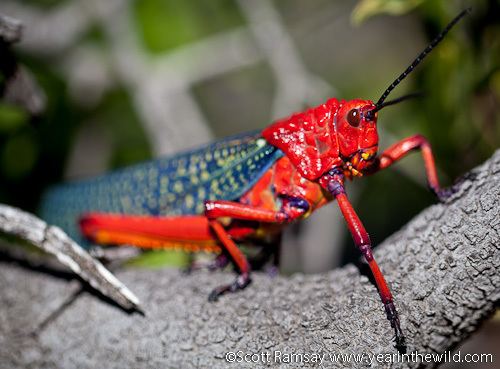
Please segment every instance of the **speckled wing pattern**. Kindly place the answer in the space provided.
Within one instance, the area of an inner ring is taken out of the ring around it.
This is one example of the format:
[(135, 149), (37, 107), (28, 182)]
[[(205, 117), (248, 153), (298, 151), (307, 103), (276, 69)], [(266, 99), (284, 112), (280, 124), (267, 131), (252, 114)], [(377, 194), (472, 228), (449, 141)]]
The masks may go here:
[(128, 167), (93, 179), (70, 183), (55, 187), (47, 192), (42, 201), (41, 216), (50, 224), (58, 225), (77, 241), (85, 244), (79, 233), (77, 222), (81, 214), (87, 212), (101, 212), (150, 215), (187, 215), (200, 214), (204, 211), (203, 204), (204, 200), (236, 200), (249, 190), (262, 175), (283, 153), (278, 149), (270, 145), (260, 136), (260, 131), (231, 137), (212, 143), (200, 148), (170, 157), (162, 158)]

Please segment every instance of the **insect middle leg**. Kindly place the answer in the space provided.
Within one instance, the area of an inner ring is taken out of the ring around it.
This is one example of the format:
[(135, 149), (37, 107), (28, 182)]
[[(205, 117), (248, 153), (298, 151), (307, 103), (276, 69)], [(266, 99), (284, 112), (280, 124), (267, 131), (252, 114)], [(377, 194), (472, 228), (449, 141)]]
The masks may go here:
[[(219, 220), (219, 218), (228, 217), (233, 219), (280, 224), (291, 221), (307, 210), (308, 206), (306, 207), (303, 201), (294, 199), (290, 202), (288, 198), (284, 203), (285, 205), (278, 211), (259, 208), (235, 202), (225, 201), (205, 201), (205, 214), (211, 227), (224, 250), (228, 253), (238, 270), (239, 274), (236, 279), (230, 284), (218, 287), (210, 294), (209, 299), (212, 301), (217, 300), (220, 295), (229, 292), (234, 292), (244, 288), (251, 282), (251, 278), (250, 274), (251, 270), (250, 263), (229, 235)], [(303, 207), (297, 206), (292, 205), (297, 203)]]
[[(278, 234), (274, 235), (268, 240), (261, 240), (255, 241), (249, 240), (252, 245), (260, 247), (260, 250), (253, 256), (247, 258), (252, 270), (259, 270), (264, 268), (271, 259), (272, 264), (265, 269), (271, 277), (277, 275), (279, 268), (279, 258), (281, 238), (281, 231)], [(188, 274), (194, 271), (203, 270), (214, 271), (224, 269), (232, 261), (225, 252), (218, 254), (213, 260), (193, 260), (185, 271)]]

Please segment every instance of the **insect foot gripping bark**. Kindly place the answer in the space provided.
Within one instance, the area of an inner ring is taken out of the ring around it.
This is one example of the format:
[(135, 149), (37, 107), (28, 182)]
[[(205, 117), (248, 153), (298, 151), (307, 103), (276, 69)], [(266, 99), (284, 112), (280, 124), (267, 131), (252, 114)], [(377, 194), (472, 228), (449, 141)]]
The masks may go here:
[(349, 201), (344, 188), (345, 180), (375, 173), (392, 165), (413, 150), (421, 151), (430, 188), (441, 198), (448, 196), (454, 189), (442, 190), (439, 184), (431, 146), (422, 135), (414, 135), (394, 144), (378, 155), (377, 117), (381, 109), (415, 96), (409, 95), (386, 101), (389, 94), (425, 57), (444, 37), (453, 26), (470, 11), (464, 10), (427, 46), (401, 75), (386, 89), (377, 102), (358, 99), (348, 101), (332, 98), (323, 104), (275, 122), (261, 132), (247, 133), (227, 138), (169, 158), (162, 158), (117, 171), (96, 179), (59, 186), (48, 193), (42, 206), (45, 220), (60, 226), (77, 240), (79, 236), (77, 224), (88, 242), (106, 245), (132, 244), (144, 248), (172, 248), (192, 252), (209, 252), (217, 255), (215, 261), (207, 265), (211, 270), (232, 263), (238, 274), (233, 282), (214, 289), (209, 300), (216, 300), (223, 294), (242, 290), (250, 284), (253, 259), (249, 260), (239, 247), (240, 243), (258, 246), (265, 258), (273, 257), (277, 265), (281, 231), (289, 223), (306, 217), (315, 210), (336, 199), (354, 241), (371, 269), (388, 319), (395, 334), (396, 348), (403, 353), (406, 349), (406, 343), (392, 294), (384, 277), (372, 254), (371, 242), (367, 232)]

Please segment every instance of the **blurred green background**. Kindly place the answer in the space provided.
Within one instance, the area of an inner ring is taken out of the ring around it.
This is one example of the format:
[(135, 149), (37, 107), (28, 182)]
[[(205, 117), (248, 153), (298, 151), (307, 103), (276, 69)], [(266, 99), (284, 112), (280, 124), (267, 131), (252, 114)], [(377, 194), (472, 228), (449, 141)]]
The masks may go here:
[[(46, 96), (46, 110), (38, 116), (31, 116), (21, 107), (0, 102), (0, 201), (35, 212), (41, 195), (48, 186), (68, 179), (88, 177), (143, 160), (180, 151), (227, 135), (265, 127), (276, 118), (321, 103), (329, 97), (376, 99), (443, 27), (464, 8), (472, 6), (472, 14), (455, 28), (415, 72), (392, 93), (392, 98), (411, 92), (424, 92), (424, 97), (385, 109), (378, 116), (382, 148), (414, 133), (424, 134), (432, 144), (442, 185), (449, 185), (458, 177), (485, 160), (500, 146), (500, 41), (499, 2), (492, 0), (459, 1), (441, 0), (363, 0), (359, 1), (303, 0), (190, 0), (92, 1), (50, 0), (1, 0), (0, 12), (20, 19), (25, 25), (23, 41), (14, 48), (19, 60), (34, 76)], [(375, 244), (397, 230), (422, 209), (437, 201), (426, 187), (422, 159), (415, 153), (391, 169), (349, 185), (348, 191)], [(339, 265), (359, 257), (333, 205), (330, 210), (322, 211), (308, 223), (318, 223), (326, 233), (330, 223), (337, 222), (334, 234), (301, 238), (296, 245), (284, 246), (288, 271), (317, 271)], [(305, 231), (306, 225), (296, 225), (286, 240), (291, 244)], [(145, 264), (158, 264), (155, 256), (143, 260)], [(175, 264), (186, 259), (175, 255), (169, 261)], [(338, 249), (326, 257), (319, 250)], [(307, 258), (312, 261), (312, 268), (301, 261)]]

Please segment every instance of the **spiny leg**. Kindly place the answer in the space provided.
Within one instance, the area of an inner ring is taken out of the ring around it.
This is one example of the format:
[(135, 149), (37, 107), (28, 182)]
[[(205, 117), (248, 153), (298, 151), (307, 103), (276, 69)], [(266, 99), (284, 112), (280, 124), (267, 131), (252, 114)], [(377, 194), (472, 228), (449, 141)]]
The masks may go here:
[(278, 211), (259, 208), (235, 202), (225, 201), (205, 201), (205, 215), (209, 222), (211, 228), (227, 253), (230, 257), (238, 270), (239, 274), (235, 281), (229, 285), (222, 286), (214, 290), (209, 296), (209, 300), (214, 301), (221, 295), (228, 292), (233, 292), (244, 288), (251, 282), (250, 271), (251, 269), (250, 264), (245, 256), (233, 241), (217, 218), (228, 217), (234, 219), (268, 223), (276, 223), (281, 224), (293, 220), (306, 212), (310, 205), (303, 199), (290, 197), (283, 199), (283, 207)]
[(346, 195), (343, 183), (343, 177), (337, 173), (332, 175), (327, 175), (322, 184), (335, 198), (346, 222), (355, 244), (362, 253), (370, 268), (375, 280), (381, 300), (384, 305), (387, 318), (395, 332), (396, 347), (401, 353), (406, 353), (406, 345), (405, 338), (401, 329), (399, 317), (394, 304), (392, 295), (386, 281), (373, 256), (371, 248), (371, 242), (368, 234), (349, 201)]

